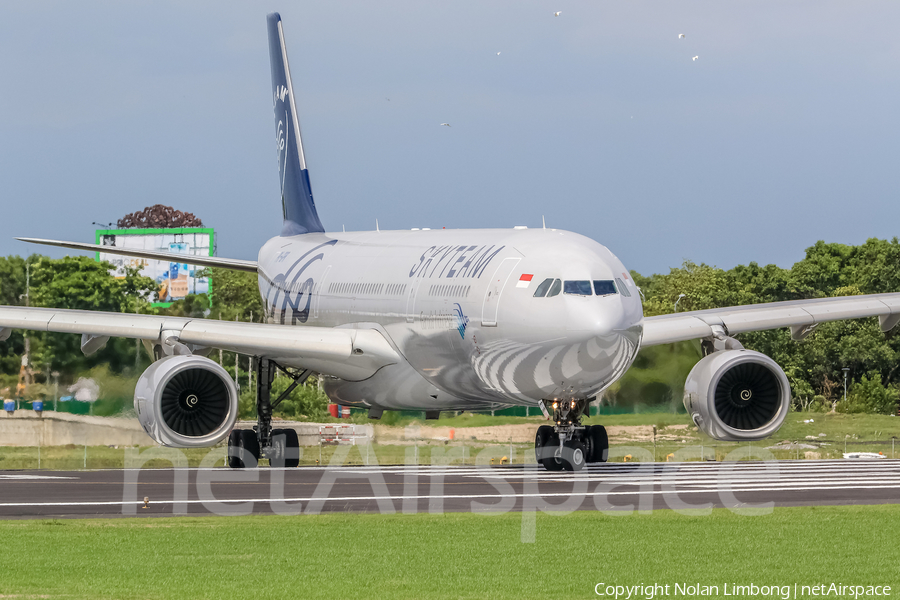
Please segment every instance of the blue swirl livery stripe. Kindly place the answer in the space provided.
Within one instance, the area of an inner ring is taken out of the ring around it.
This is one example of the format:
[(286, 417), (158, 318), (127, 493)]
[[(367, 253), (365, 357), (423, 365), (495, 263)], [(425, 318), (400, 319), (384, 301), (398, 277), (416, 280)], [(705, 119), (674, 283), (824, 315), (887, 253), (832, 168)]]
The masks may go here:
[(289, 324), (304, 323), (308, 321), (312, 294), (315, 287), (315, 282), (313, 278), (308, 276), (302, 281), (305, 272), (312, 264), (323, 259), (325, 255), (324, 251), (310, 256), (318, 251), (337, 244), (337, 240), (330, 240), (312, 248), (299, 257), (284, 273), (280, 273), (271, 280), (266, 293), (266, 307), (271, 318), (278, 314), (277, 322)]

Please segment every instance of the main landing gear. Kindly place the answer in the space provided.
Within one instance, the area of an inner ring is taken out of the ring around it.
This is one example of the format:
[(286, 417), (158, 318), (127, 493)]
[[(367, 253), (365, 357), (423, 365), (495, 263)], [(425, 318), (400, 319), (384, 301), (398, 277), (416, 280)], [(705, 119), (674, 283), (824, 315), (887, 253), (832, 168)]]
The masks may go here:
[(587, 410), (588, 399), (575, 400), (559, 400), (551, 402), (544, 402), (541, 408), (549, 416), (548, 407), (553, 411), (554, 426), (545, 425), (538, 428), (535, 439), (535, 454), (538, 461), (549, 471), (579, 471), (588, 463), (607, 462), (609, 445), (605, 428), (599, 425), (591, 426), (581, 426), (581, 419)]
[[(272, 412), (295, 388), (305, 382), (312, 371), (292, 372), (268, 359), (260, 358), (255, 361), (256, 387), (256, 402), (258, 418), (257, 424), (252, 430), (244, 429), (233, 429), (229, 436), (228, 441), (227, 466), (235, 469), (256, 467), (260, 458), (267, 458), (271, 467), (297, 467), (299, 463), (299, 441), (296, 431), (292, 429), (272, 429)], [(275, 401), (271, 401), (271, 387), (276, 368), (294, 380), (291, 384)]]

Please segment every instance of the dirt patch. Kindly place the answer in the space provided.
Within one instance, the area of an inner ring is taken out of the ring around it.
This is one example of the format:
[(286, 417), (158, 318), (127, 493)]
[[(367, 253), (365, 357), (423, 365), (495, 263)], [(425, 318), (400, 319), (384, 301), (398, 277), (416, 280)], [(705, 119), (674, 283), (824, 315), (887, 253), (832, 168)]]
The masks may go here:
[[(375, 425), (375, 438), (378, 443), (392, 443), (403, 444), (415, 439), (444, 441), (451, 439), (451, 430), (455, 441), (474, 441), (528, 443), (533, 442), (538, 425), (532, 424), (518, 424), (481, 427), (456, 427), (412, 426), (404, 428), (379, 425)], [(653, 442), (653, 425), (641, 425), (639, 426), (606, 426), (607, 433), (612, 443)], [(687, 425), (676, 425), (657, 432), (656, 441), (678, 441), (688, 437), (692, 437)]]
[(451, 439), (451, 431), (453, 431), (453, 439), (461, 441), (475, 440), (479, 441), (524, 443), (533, 442), (537, 426), (529, 424), (519, 424), (482, 427), (469, 427), (459, 428), (426, 426), (401, 428), (377, 425), (375, 429), (376, 440), (380, 443), (402, 442), (415, 439), (434, 440), (442, 441)]

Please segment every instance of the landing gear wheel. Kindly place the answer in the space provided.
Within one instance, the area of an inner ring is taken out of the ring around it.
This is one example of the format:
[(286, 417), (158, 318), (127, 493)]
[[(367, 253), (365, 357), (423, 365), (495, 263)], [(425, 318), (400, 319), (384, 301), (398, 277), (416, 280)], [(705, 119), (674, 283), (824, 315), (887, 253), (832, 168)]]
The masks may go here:
[(241, 430), (242, 441), (242, 445), (248, 456), (253, 458), (253, 463), (245, 465), (248, 467), (253, 468), (257, 466), (260, 455), (260, 448), (257, 433), (252, 430)]
[(594, 425), (586, 428), (585, 434), (587, 450), (587, 463), (603, 463), (608, 461), (609, 447), (608, 436), (604, 426), (600, 425)]
[(270, 466), (292, 468), (299, 466), (299, 441), (297, 433), (294, 429), (274, 429), (272, 432), (272, 446), (275, 453), (270, 459)]
[(565, 470), (577, 472), (581, 470), (586, 465), (586, 457), (585, 446), (580, 442), (575, 440), (571, 440), (566, 442), (563, 448), (563, 453), (562, 462)]
[(540, 463), (549, 471), (561, 471), (564, 465), (560, 455), (559, 439), (559, 435), (554, 431), (552, 427), (546, 426), (549, 431), (545, 447), (543, 453), (543, 459)]
[(536, 432), (534, 445), (535, 447), (535, 456), (536, 460), (539, 464), (544, 465), (544, 459), (552, 455), (553, 448), (550, 441), (554, 434), (553, 428), (551, 426), (543, 425), (538, 428)]
[(233, 429), (228, 436), (226, 462), (227, 467), (234, 469), (239, 469), (244, 468), (244, 465), (240, 455), (241, 441), (241, 430)]
[(563, 465), (557, 455), (559, 452), (559, 438), (553, 427), (544, 425), (539, 427), (536, 433), (535, 440), (535, 456), (538, 463), (542, 465), (549, 471), (560, 471)]
[(226, 459), (228, 467), (235, 469), (252, 468), (257, 466), (259, 455), (259, 445), (256, 432), (251, 430), (234, 429), (229, 435), (228, 442), (228, 451)]

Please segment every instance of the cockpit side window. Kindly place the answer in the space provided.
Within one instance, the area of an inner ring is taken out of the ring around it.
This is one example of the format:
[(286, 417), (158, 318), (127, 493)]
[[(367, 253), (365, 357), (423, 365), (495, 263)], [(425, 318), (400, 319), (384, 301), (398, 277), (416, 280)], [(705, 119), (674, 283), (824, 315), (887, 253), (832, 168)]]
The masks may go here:
[(546, 297), (553, 297), (559, 295), (562, 286), (560, 279), (555, 279)]
[(627, 286), (620, 278), (616, 278), (616, 284), (619, 291), (623, 296), (627, 297), (631, 297), (631, 294)]
[(553, 282), (553, 278), (548, 278), (543, 281), (537, 288), (534, 294), (534, 297), (538, 298), (546, 296), (548, 291), (550, 287)]
[(612, 295), (617, 293), (615, 282), (611, 280), (594, 280), (593, 283), (595, 292), (597, 296), (601, 296)]
[(564, 291), (565, 294), (588, 296), (592, 295), (591, 286), (591, 281), (564, 281)]

